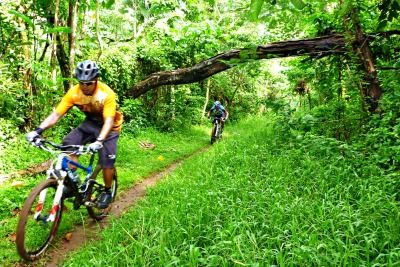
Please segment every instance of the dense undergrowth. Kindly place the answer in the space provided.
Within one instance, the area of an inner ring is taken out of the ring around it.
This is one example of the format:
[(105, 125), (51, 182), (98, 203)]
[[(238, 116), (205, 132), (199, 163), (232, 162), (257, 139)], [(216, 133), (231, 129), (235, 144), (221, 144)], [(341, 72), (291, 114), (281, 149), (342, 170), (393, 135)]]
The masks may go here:
[(116, 266), (308, 266), (396, 266), (400, 264), (399, 241), (399, 181), (393, 173), (386, 172), (352, 148), (333, 139), (309, 135), (304, 137), (294, 137), (268, 119), (255, 119), (228, 128), (223, 142), (218, 143), (205, 152), (187, 160), (182, 166), (159, 183), (139, 205), (125, 214), (122, 219), (111, 221), (111, 226), (102, 232), (102, 240), (88, 244), (71, 254), (71, 258), (65, 262), (65, 266), (91, 266), (95, 265)]

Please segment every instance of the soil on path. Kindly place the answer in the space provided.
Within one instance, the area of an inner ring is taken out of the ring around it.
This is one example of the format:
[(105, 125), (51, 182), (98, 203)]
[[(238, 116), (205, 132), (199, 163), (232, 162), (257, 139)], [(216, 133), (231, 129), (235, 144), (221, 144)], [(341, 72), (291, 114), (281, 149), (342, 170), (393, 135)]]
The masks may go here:
[[(68, 252), (72, 251), (80, 247), (87, 242), (95, 240), (100, 237), (101, 230), (109, 225), (109, 216), (98, 222), (94, 221), (93, 219), (87, 218), (83, 225), (76, 226), (75, 230), (72, 233), (71, 238), (68, 242), (65, 238), (62, 238), (57, 246), (51, 249), (44, 257), (37, 260), (38, 262), (32, 262), (28, 265), (20, 264), (19, 267), (30, 266), (36, 266), (59, 267), (63, 266), (63, 261), (66, 259)], [(155, 185), (157, 181), (178, 167), (185, 159), (179, 161), (174, 163), (164, 170), (153, 175), (136, 184), (134, 187), (118, 194), (117, 199), (112, 204), (110, 215), (118, 217), (130, 207), (134, 205), (142, 198), (146, 195), (146, 189)], [(203, 151), (202, 149), (189, 156), (191, 157)]]

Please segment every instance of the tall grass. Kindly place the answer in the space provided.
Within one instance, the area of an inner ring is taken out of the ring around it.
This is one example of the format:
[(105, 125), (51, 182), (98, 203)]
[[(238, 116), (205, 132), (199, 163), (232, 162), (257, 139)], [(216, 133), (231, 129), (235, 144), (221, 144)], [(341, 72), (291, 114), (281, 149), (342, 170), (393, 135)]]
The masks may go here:
[(384, 172), (355, 151), (331, 139), (313, 136), (294, 138), (266, 120), (261, 119), (226, 128), (224, 141), (216, 144), (207, 151), (190, 159), (159, 183), (137, 207), (132, 209), (120, 219), (111, 221), (111, 226), (102, 232), (102, 240), (87, 244), (82, 248), (72, 253), (72, 258), (64, 263), (65, 266), (269, 266), (400, 266), (398, 178)]
[[(134, 186), (139, 181), (149, 176), (153, 173), (161, 170), (169, 166), (174, 162), (187, 157), (191, 154), (203, 147), (209, 144), (209, 128), (193, 126), (191, 129), (178, 133), (162, 133), (149, 129), (141, 133), (135, 137), (128, 135), (122, 135), (119, 141), (117, 161), (116, 165), (118, 174), (119, 184), (119, 192)], [(30, 177), (17, 177), (12, 180), (0, 184), (0, 237), (0, 266), (16, 266), (20, 259), (17, 254), (14, 242), (19, 209), (20, 210), (31, 189), (44, 179), (46, 175), (37, 175)], [(8, 165), (7, 170), (14, 171), (25, 168), (31, 164), (35, 164), (50, 158), (50, 153), (33, 147), (24, 140), (24, 136), (20, 136), (15, 143), (13, 147), (8, 147), (9, 151), (13, 151), (8, 157), (9, 161), (5, 156), (1, 161)], [(57, 241), (63, 238), (66, 233), (72, 232), (75, 226), (82, 224), (88, 217), (86, 210), (84, 207), (77, 211), (73, 210), (72, 203), (64, 202), (68, 209), (64, 212), (62, 222), (57, 234), (58, 238), (54, 243), (57, 248)], [(155, 149), (151, 150), (144, 150), (139, 145), (139, 141), (143, 142), (147, 141), (155, 145)], [(15, 187), (11, 186), (12, 182), (16, 180), (21, 181), (25, 184), (21, 187)], [(55, 141), (51, 136), (50, 140)]]

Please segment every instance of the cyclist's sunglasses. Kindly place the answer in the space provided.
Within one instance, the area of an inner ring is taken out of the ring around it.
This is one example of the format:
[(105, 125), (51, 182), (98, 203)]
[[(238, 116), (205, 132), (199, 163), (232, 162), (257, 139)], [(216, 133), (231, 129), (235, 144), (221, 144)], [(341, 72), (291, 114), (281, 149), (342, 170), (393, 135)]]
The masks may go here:
[(95, 83), (97, 81), (89, 81), (87, 82), (79, 81), (80, 84), (87, 86), (89, 86)]

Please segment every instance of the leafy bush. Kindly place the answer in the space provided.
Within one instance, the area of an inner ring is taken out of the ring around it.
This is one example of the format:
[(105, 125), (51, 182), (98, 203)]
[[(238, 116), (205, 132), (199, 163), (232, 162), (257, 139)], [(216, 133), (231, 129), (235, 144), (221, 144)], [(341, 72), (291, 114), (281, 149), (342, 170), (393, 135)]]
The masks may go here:
[(141, 128), (144, 128), (150, 126), (149, 122), (146, 118), (148, 117), (148, 113), (141, 102), (136, 99), (125, 99), (120, 109), (123, 114), (124, 118), (123, 128), (123, 133), (131, 134), (136, 137)]
[(16, 137), (19, 133), (18, 129), (11, 120), (6, 120), (2, 118), (0, 118), (0, 150), (8, 143), (10, 143), (14, 141)]
[(11, 78), (11, 73), (7, 69), (7, 65), (0, 61), (0, 118), (6, 118), (11, 123), (15, 126), (20, 126), (24, 124), (25, 120), (25, 113), (27, 101), (25, 93), (21, 85), (21, 82), (15, 81)]

